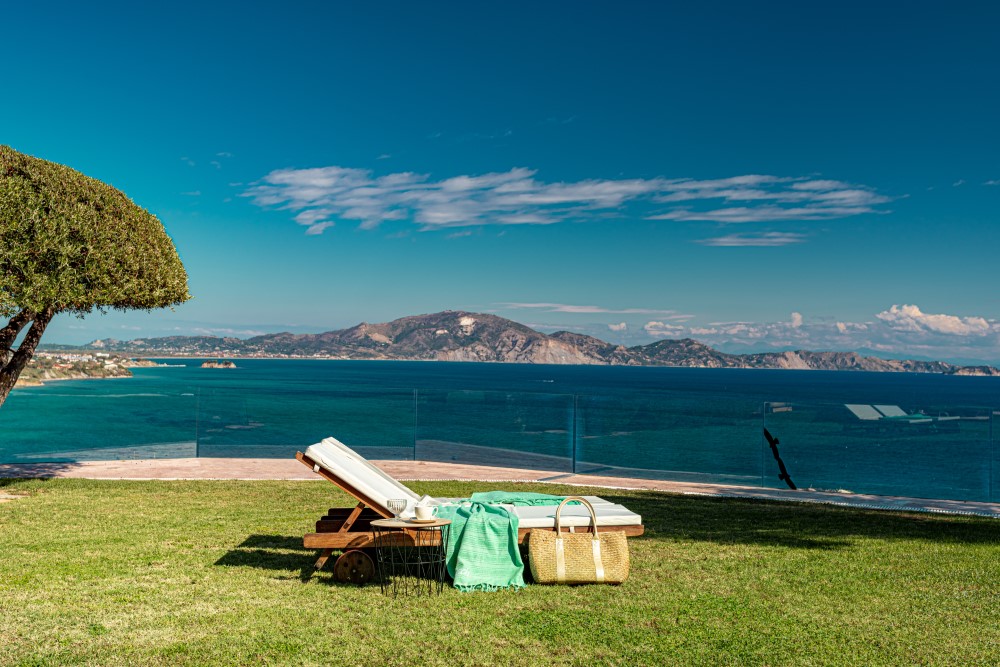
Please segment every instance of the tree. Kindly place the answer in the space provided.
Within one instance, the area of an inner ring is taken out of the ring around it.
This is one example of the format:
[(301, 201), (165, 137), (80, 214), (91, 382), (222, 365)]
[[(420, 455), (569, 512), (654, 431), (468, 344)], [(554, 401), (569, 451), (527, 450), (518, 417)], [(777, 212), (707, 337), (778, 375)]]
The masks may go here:
[[(161, 222), (117, 189), (67, 167), (20, 153), (0, 144), (0, 324), (8, 320), (0, 331), (0, 406), (5, 401), (23, 369), (31, 359), (46, 328), (56, 314), (65, 312), (81, 316), (96, 310), (149, 310), (179, 304), (189, 299), (186, 272)], [(30, 324), (16, 350), (13, 345)]]

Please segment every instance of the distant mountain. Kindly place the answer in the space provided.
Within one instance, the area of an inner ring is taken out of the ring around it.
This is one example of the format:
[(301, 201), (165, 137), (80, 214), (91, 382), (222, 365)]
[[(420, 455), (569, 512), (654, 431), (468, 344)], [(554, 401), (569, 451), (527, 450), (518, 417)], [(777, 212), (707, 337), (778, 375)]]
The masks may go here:
[(546, 335), (524, 325), (494, 315), (452, 311), (408, 317), (381, 324), (362, 323), (352, 328), (316, 334), (276, 333), (244, 339), (210, 336), (149, 338), (126, 341), (107, 339), (95, 341), (84, 348), (151, 356), (274, 357), (462, 361), (549, 364), (572, 364), (835, 370), (936, 373), (963, 375), (1000, 375), (1000, 370), (987, 366), (962, 366), (936, 361), (883, 359), (851, 352), (821, 352), (797, 351), (744, 354), (725, 354), (693, 339), (667, 340), (631, 347), (612, 344), (590, 336), (564, 331)]

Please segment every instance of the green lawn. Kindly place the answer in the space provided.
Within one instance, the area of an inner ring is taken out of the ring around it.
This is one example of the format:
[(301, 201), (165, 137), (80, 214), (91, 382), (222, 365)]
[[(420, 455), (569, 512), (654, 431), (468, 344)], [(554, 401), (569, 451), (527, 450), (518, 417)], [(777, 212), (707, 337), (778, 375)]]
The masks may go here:
[[(589, 491), (626, 505), (645, 516), (646, 536), (632, 540), (633, 577), (621, 587), (530, 587), (520, 592), (462, 594), (450, 588), (437, 598), (395, 599), (382, 596), (377, 585), (359, 588), (334, 584), (328, 572), (308, 577), (316, 553), (301, 549), (301, 537), (325, 508), (350, 502), (329, 484), (318, 482), (115, 482), (58, 480), (0, 482), (0, 490), (30, 497), (0, 504), (0, 665), (232, 664), (471, 665), (840, 664), (997, 664), (1000, 651), (1000, 522), (983, 519), (857, 511), (824, 507), (602, 490)], [(472, 483), (413, 483), (417, 492), (460, 497), (495, 485)], [(579, 488), (511, 484), (506, 487), (555, 493), (584, 492)]]

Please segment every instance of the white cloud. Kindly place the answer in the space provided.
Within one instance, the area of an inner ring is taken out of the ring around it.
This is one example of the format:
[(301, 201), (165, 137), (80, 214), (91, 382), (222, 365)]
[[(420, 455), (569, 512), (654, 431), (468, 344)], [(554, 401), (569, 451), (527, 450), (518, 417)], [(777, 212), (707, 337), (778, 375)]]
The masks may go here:
[(978, 359), (991, 364), (1000, 363), (1000, 322), (983, 317), (924, 313), (915, 305), (895, 305), (875, 315), (871, 321), (855, 322), (816, 318), (805, 319), (798, 313), (793, 313), (789, 320), (776, 322), (720, 322), (691, 326), (650, 322), (645, 327), (646, 333), (655, 338), (673, 338), (692, 337), (721, 349), (735, 351), (760, 351), (793, 349), (842, 351), (860, 349), (893, 356), (941, 359)]
[(707, 221), (730, 224), (740, 223), (790, 221), (820, 221), (878, 212), (870, 206), (825, 206), (782, 207), (774, 205), (727, 207), (698, 211), (683, 209), (646, 217), (651, 220)]
[(910, 332), (928, 332), (961, 336), (980, 335), (987, 335), (993, 328), (987, 320), (981, 317), (964, 317), (941, 314), (930, 314), (924, 313), (915, 305), (893, 305), (889, 310), (878, 313), (876, 317), (893, 329)]
[(704, 245), (724, 247), (775, 247), (801, 243), (806, 239), (805, 235), (797, 233), (768, 232), (755, 234), (733, 234), (720, 237), (699, 240), (698, 242)]
[(308, 227), (306, 231), (306, 235), (317, 235), (321, 234), (326, 229), (335, 225), (335, 223), (329, 221), (312, 224)]
[[(815, 221), (879, 212), (878, 206), (890, 200), (870, 188), (833, 180), (761, 175), (749, 175), (710, 180), (652, 178), (648, 179), (590, 179), (573, 182), (547, 182), (536, 179), (536, 172), (525, 168), (475, 175), (461, 175), (434, 181), (427, 175), (405, 172), (376, 176), (369, 170), (335, 166), (315, 168), (274, 170), (243, 194), (260, 207), (275, 207), (295, 212), (297, 220), (305, 212), (323, 212), (308, 225), (338, 219), (357, 221), (363, 229), (372, 229), (387, 220), (409, 220), (425, 231), (451, 227), (524, 224), (542, 225), (571, 220), (584, 220), (616, 211), (631, 201), (662, 209), (645, 216), (654, 220), (699, 220), (731, 223), (792, 220)], [(761, 235), (758, 244), (777, 245), (802, 240), (789, 235), (784, 237)]]
[(692, 315), (683, 314), (673, 310), (666, 310), (642, 308), (613, 309), (590, 305), (576, 305), (544, 302), (536, 303), (517, 303), (506, 302), (494, 304), (502, 308), (511, 310), (526, 309), (536, 309), (550, 312), (586, 314), (597, 314), (601, 313), (612, 314), (639, 314), (660, 316), (666, 319), (681, 320), (692, 319)]
[(984, 182), (984, 185), (991, 186), (995, 186), (1000, 185), (1000, 179), (992, 179)]
[(661, 321), (648, 321), (643, 328), (650, 336), (657, 338), (675, 338), (684, 336), (686, 331), (685, 326), (669, 324)]
[(622, 322), (615, 324), (609, 324), (608, 327), (611, 331), (618, 332), (622, 332), (626, 331), (628, 327), (626, 322)]

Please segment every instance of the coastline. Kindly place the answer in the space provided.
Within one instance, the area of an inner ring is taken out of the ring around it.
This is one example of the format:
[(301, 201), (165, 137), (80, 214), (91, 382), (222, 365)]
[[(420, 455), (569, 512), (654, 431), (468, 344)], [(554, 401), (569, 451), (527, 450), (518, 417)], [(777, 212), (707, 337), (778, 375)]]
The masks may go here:
[(91, 376), (71, 377), (49, 378), (39, 381), (32, 381), (25, 383), (18, 381), (13, 388), (12, 391), (20, 389), (36, 388), (43, 387), (50, 383), (59, 382), (93, 380), (122, 380), (135, 378), (133, 374), (128, 375), (110, 376)]
[[(925, 375), (959, 377), (1000, 377), (992, 374), (926, 372), (902, 370), (828, 369), (788, 367), (737, 367), (649, 364), (591, 364), (563, 363), (555, 364), (509, 361), (436, 359), (347, 358), (343, 357), (282, 356), (204, 355), (199, 356), (144, 354), (143, 358), (160, 360), (176, 359), (194, 361), (204, 361), (222, 358), (227, 360), (296, 361), (388, 362), (421, 364), (426, 363), (471, 364), (482, 364), (491, 365), (566, 368), (614, 368), (657, 369), (687, 369), (713, 371), (786, 371), (857, 374), (868, 373), (883, 375)], [(169, 364), (157, 364), (157, 367), (176, 367)]]

